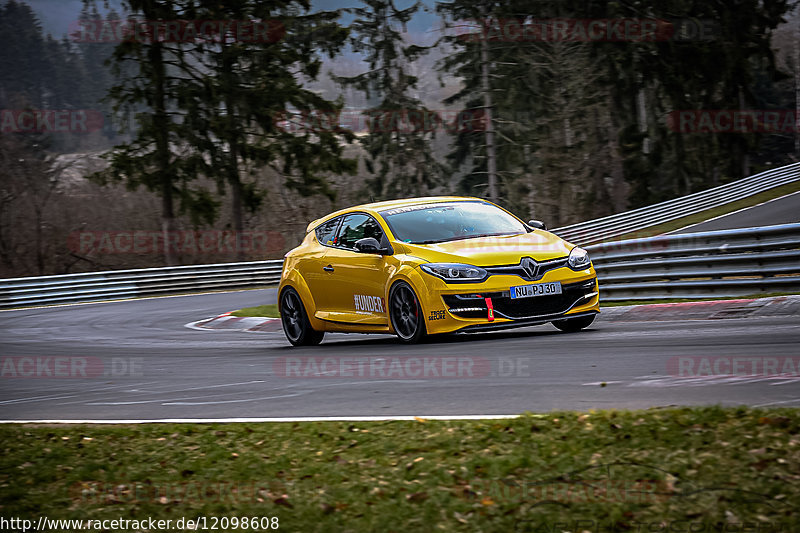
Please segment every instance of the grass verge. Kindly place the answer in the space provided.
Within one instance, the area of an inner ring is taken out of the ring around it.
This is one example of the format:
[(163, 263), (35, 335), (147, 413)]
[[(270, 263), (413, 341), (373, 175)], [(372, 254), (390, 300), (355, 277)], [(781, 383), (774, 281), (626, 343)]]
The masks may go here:
[(754, 206), (759, 204), (800, 190), (800, 181), (796, 181), (757, 194), (743, 199), (697, 213), (689, 216), (619, 236), (614, 238), (615, 241), (636, 238), (644, 238), (670, 232), (723, 215), (745, 208)]
[[(434, 421), (117, 425), (1, 425), (0, 494), (3, 515), (36, 520), (38, 516), (79, 519), (215, 517), (277, 517), (282, 531), (663, 531), (707, 531), (796, 531), (800, 509), (800, 410), (766, 409), (703, 407), (639, 411), (555, 412), (499, 421)], [(682, 521), (681, 530), (663, 527)]]
[(264, 317), (279, 318), (278, 305), (276, 304), (269, 304), (258, 306), (245, 308), (232, 312), (232, 316), (241, 317)]

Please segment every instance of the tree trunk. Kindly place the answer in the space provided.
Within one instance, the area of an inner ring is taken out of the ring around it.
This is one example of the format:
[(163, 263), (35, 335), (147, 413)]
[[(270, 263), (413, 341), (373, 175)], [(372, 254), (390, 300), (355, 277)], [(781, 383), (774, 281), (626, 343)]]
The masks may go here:
[(244, 261), (243, 228), (242, 189), (242, 185), (239, 179), (238, 171), (232, 171), (229, 177), (229, 182), (231, 187), (232, 203), (232, 215), (234, 230), (235, 254), (237, 261)]
[[(490, 201), (496, 202), (498, 198), (496, 182), (496, 164), (495, 135), (493, 121), (491, 86), (489, 76), (489, 47), (487, 39), (481, 37), (481, 84), (483, 96), (486, 129), (485, 134), (486, 146), (488, 194)], [(485, 13), (488, 19), (488, 8)]]
[(154, 73), (154, 100), (153, 104), (154, 112), (154, 126), (157, 166), (156, 171), (159, 177), (160, 187), (160, 192), (162, 199), (162, 220), (163, 254), (165, 263), (170, 266), (178, 264), (176, 251), (171, 244), (174, 240), (175, 222), (172, 183), (169, 166), (170, 162), (169, 139), (169, 119), (166, 107), (166, 69), (164, 63), (162, 45), (156, 41), (148, 50), (148, 54)]
[(177, 229), (175, 220), (171, 184), (162, 187), (161, 193), (162, 197), (162, 218), (161, 222), (162, 234), (162, 238), (164, 245), (164, 257), (165, 261), (168, 266), (177, 265), (177, 250), (170, 244), (173, 242)]
[(795, 93), (795, 141), (794, 145), (796, 158), (800, 162), (800, 14), (796, 17), (797, 23), (797, 28), (794, 43), (794, 71)]
[[(747, 142), (741, 134), (737, 139), (740, 148), (736, 151), (739, 158), (740, 176), (737, 178), (743, 178), (750, 175), (750, 156), (747, 150)], [(739, 109), (744, 110), (745, 108), (745, 101), (743, 88), (740, 86), (738, 91)]]
[[(238, 165), (239, 141), (236, 117), (236, 107), (232, 95), (228, 89), (225, 102), (228, 122), (228, 144), (229, 152), (227, 166), (228, 181), (231, 187), (232, 215), (234, 229), (235, 255), (237, 261), (244, 261), (243, 230), (244, 226), (243, 219), (243, 204), (242, 185)], [(232, 71), (234, 66), (230, 56), (226, 55), (223, 61), (223, 76), (229, 79), (222, 79), (222, 85), (229, 88), (234, 85)]]
[(39, 208), (35, 208), (35, 220), (36, 226), (35, 230), (36, 248), (36, 259), (38, 274), (41, 276), (45, 275), (42, 229), (43, 217), (41, 210)]

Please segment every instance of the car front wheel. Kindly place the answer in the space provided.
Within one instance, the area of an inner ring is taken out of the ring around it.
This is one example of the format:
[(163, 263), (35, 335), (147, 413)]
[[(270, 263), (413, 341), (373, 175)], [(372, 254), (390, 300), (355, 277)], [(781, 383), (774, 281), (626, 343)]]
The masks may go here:
[(286, 288), (281, 295), (281, 301), (280, 312), (284, 333), (292, 345), (297, 346), (306, 346), (319, 344), (322, 340), (324, 336), (324, 332), (314, 330), (311, 325), (299, 294), (292, 288)]
[(419, 342), (426, 334), (423, 314), (418, 299), (410, 285), (402, 281), (395, 284), (390, 291), (389, 300), (389, 307), (391, 323), (397, 335), (403, 342), (411, 344)]
[(594, 314), (590, 315), (553, 321), (552, 324), (561, 331), (568, 332), (577, 332), (587, 327), (592, 324), (595, 318)]

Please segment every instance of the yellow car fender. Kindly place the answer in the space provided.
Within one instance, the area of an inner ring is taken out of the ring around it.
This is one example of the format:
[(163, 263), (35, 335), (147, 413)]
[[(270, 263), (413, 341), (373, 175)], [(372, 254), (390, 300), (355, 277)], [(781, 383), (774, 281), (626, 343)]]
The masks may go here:
[(316, 307), (313, 296), (304, 279), (300, 273), (295, 268), (289, 268), (284, 274), (284, 281), (279, 285), (278, 302), (279, 313), (281, 300), (280, 296), (286, 287), (290, 287), (297, 291), (300, 297), (311, 325), (316, 330), (321, 331), (325, 329), (325, 324), (319, 320), (314, 315), (314, 311)]
[[(404, 281), (410, 285), (417, 297), (422, 311), (422, 316), (423, 324), (430, 311), (428, 290), (418, 266), (411, 264), (403, 264), (394, 274), (391, 281), (387, 286), (386, 303), (387, 301), (387, 312), (389, 312), (389, 295), (393, 286), (399, 281)], [(392, 333), (395, 333), (394, 329), (391, 324), (391, 318), (389, 323)]]

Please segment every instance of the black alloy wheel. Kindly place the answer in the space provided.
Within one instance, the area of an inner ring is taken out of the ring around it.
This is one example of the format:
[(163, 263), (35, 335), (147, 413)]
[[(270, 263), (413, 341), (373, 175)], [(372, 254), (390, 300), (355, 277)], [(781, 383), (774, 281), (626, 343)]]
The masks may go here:
[(403, 342), (411, 344), (419, 342), (426, 334), (423, 313), (417, 297), (411, 287), (405, 282), (400, 281), (391, 288), (389, 299), (389, 308), (391, 323), (397, 335)]
[(297, 346), (307, 346), (319, 344), (322, 340), (324, 336), (324, 332), (314, 330), (310, 323), (301, 299), (298, 293), (293, 288), (289, 287), (283, 290), (281, 297), (281, 301), (280, 312), (284, 333), (292, 345)]

